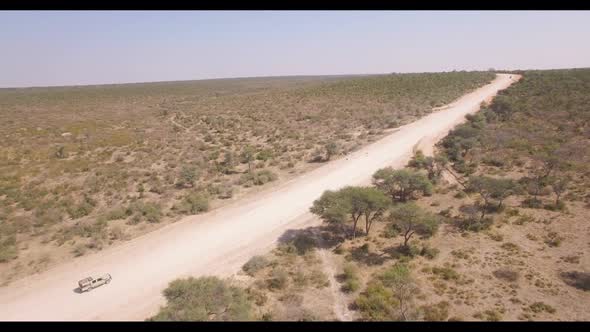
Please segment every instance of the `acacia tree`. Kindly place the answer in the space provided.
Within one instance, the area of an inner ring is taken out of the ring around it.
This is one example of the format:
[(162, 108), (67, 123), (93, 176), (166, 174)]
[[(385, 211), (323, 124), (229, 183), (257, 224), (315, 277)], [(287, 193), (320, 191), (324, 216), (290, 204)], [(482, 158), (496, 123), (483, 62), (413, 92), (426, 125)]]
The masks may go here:
[(529, 189), (531, 189), (533, 197), (533, 202), (538, 203), (538, 195), (543, 188), (549, 184), (550, 176), (561, 167), (561, 162), (555, 153), (549, 152), (541, 153), (534, 154), (533, 159), (533, 165), (530, 177)]
[(571, 178), (567, 176), (562, 176), (564, 177), (559, 177), (553, 178), (551, 182), (551, 186), (556, 197), (555, 204), (557, 208), (560, 204), (560, 199), (563, 193), (568, 189)]
[(337, 191), (325, 191), (319, 199), (315, 200), (309, 211), (321, 217), (325, 222), (338, 223), (342, 224), (351, 221), (352, 225), (351, 237), (355, 239), (358, 221), (364, 216), (366, 235), (370, 232), (371, 226), (375, 220), (379, 219), (387, 208), (388, 204), (388, 199), (379, 191), (371, 187), (354, 187), (348, 186)]
[(416, 233), (423, 235), (430, 236), (434, 234), (438, 227), (438, 223), (433, 215), (423, 210), (414, 203), (410, 202), (399, 205), (393, 208), (389, 215), (389, 221), (400, 230), (404, 239), (403, 247), (408, 248), (408, 243), (412, 236)]
[(418, 288), (411, 275), (410, 270), (406, 264), (397, 263), (383, 273), (379, 278), (383, 285), (391, 289), (392, 293), (391, 294), (397, 305), (399, 312), (399, 320), (406, 321), (414, 318), (416, 313), (414, 311), (413, 299), (418, 290)]
[(390, 196), (393, 202), (398, 201), (404, 202), (413, 197), (416, 192), (420, 192), (423, 194), (430, 194), (432, 190), (432, 183), (422, 174), (416, 171), (406, 169), (396, 170), (390, 167), (377, 170), (373, 175), (373, 184), (380, 190)]
[(425, 156), (421, 150), (418, 150), (408, 164), (409, 167), (413, 167), (419, 169), (426, 169), (428, 176), (429, 181), (437, 181), (448, 164), (448, 158), (442, 154), (438, 154), (433, 157), (431, 156)]
[(480, 220), (484, 218), (487, 211), (491, 205), (492, 199), (498, 200), (497, 209), (500, 209), (504, 200), (511, 195), (512, 196), (515, 185), (513, 181), (509, 179), (501, 179), (484, 176), (471, 176), (467, 184), (467, 190), (473, 192), (477, 192), (485, 203), (479, 207), (481, 213)]
[(355, 199), (359, 209), (363, 211), (363, 215), (365, 220), (365, 231), (368, 236), (372, 225), (374, 221), (381, 217), (389, 205), (389, 199), (380, 191), (375, 188), (371, 187), (363, 187)]

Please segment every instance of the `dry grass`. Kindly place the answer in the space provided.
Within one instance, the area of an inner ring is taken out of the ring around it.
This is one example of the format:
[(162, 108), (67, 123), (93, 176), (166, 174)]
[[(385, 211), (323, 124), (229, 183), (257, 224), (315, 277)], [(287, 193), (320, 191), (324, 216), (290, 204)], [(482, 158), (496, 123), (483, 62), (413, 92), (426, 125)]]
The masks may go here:
[(386, 134), (388, 129), (404, 124), (430, 112), (433, 106), (441, 105), (490, 80), (492, 73), (470, 72), (434, 74), (411, 74), (362, 77), (302, 77), (239, 79), (54, 88), (0, 89), (0, 279), (5, 281), (35, 271), (28, 259), (42, 252), (51, 252), (52, 260), (47, 266), (115, 244), (153, 230), (186, 214), (202, 212), (217, 207), (275, 181), (281, 181), (317, 166), (310, 160), (324, 161), (352, 151)]

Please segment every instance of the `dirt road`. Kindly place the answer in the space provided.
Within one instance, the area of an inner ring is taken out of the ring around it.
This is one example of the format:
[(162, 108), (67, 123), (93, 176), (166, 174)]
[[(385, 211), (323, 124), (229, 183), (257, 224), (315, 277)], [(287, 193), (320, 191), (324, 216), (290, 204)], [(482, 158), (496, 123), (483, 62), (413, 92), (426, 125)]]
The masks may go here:
[[(446, 108), (431, 114), (348, 156), (334, 161), (278, 186), (249, 198), (202, 215), (192, 216), (119, 246), (94, 254), (76, 259), (38, 275), (27, 277), (0, 289), (0, 320), (142, 320), (156, 312), (164, 301), (161, 292), (172, 279), (189, 275), (230, 275), (252, 256), (270, 248), (284, 231), (317, 223), (308, 211), (311, 203), (327, 189), (337, 189), (345, 185), (367, 183), (376, 169), (389, 165), (402, 166), (410, 156), (413, 147), (419, 142), (423, 146), (431, 145), (455, 125), (464, 120), (464, 116), (477, 110), (481, 102), (490, 98), (499, 90), (508, 87), (517, 76), (499, 75), (493, 82), (461, 98)], [(113, 278), (110, 284), (82, 294), (75, 292), (78, 280), (89, 275), (110, 273)]]

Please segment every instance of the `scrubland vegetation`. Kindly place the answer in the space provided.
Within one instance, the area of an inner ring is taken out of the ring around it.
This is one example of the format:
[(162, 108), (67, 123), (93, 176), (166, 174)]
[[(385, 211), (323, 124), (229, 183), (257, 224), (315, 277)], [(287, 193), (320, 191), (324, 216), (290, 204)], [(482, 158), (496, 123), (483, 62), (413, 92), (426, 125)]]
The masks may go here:
[(389, 130), (423, 116), (432, 110), (491, 80), (494, 74), (486, 72), (454, 72), (435, 74), (403, 74), (357, 77), (305, 77), (237, 79), (96, 86), (16, 89), (0, 89), (0, 235), (0, 284), (76, 256), (81, 256), (142, 234), (179, 219), (182, 215), (202, 213), (275, 181), (290, 177), (354, 150), (381, 137)]
[[(283, 320), (336, 320), (339, 301), (347, 303), (346, 310), (356, 320), (417, 320), (440, 321), (479, 320), (589, 320), (590, 282), (588, 250), (590, 229), (587, 220), (590, 207), (589, 182), (590, 166), (590, 69), (526, 71), (520, 81), (498, 95), (490, 105), (484, 104), (479, 112), (469, 117), (438, 144), (434, 156), (426, 156), (418, 150), (405, 169), (386, 168), (376, 171), (371, 187), (346, 187), (336, 191), (326, 191), (309, 209), (323, 221), (322, 226), (287, 232), (276, 250), (267, 255), (254, 257), (245, 265), (239, 281), (230, 281), (251, 294), (256, 319)], [(333, 266), (337, 267), (335, 278), (340, 287), (325, 287)], [(303, 282), (313, 274), (325, 274), (321, 282)]]

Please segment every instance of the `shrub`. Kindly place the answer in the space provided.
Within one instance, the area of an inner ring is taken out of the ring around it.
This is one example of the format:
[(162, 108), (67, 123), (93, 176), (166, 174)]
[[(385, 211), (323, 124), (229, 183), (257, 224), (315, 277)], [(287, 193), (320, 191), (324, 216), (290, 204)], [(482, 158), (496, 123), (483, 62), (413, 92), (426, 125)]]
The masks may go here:
[[(45, 206), (40, 206), (35, 210), (33, 226), (37, 227), (48, 226), (60, 223), (62, 220), (62, 211), (56, 208)], [(82, 214), (86, 214), (88, 212), (83, 212)], [(92, 208), (90, 206), (90, 211)]]
[(251, 287), (247, 289), (248, 297), (249, 300), (254, 302), (257, 306), (262, 306), (267, 302), (268, 298), (268, 297), (264, 292)]
[(532, 197), (528, 198), (527, 198), (521, 202), (521, 206), (527, 208), (540, 208), (543, 206), (542, 201), (536, 198)]
[(330, 286), (330, 282), (327, 275), (323, 272), (319, 270), (313, 270), (309, 278), (311, 283), (317, 288), (322, 288)]
[(507, 243), (503, 243), (500, 247), (505, 250), (513, 252), (519, 251), (520, 250), (519, 246), (515, 244), (510, 242), (505, 242)]
[(257, 160), (266, 161), (272, 158), (273, 157), (273, 153), (272, 150), (268, 149), (264, 149), (257, 154), (256, 157)]
[(549, 305), (542, 302), (535, 302), (529, 306), (529, 310), (530, 310), (535, 313), (539, 313), (544, 311), (550, 313), (555, 313), (556, 311), (556, 309)]
[(499, 321), (503, 318), (502, 317), (501, 313), (495, 310), (488, 310), (484, 311), (484, 316), (487, 322), (488, 321)]
[(94, 207), (94, 206), (87, 201), (84, 201), (79, 204), (75, 206), (71, 206), (66, 209), (68, 213), (72, 219), (78, 219), (85, 216), (89, 215), (92, 211)]
[(410, 320), (415, 319), (417, 313), (414, 309), (413, 304), (413, 298), (418, 291), (410, 274), (409, 268), (404, 264), (396, 263), (381, 274), (369, 283), (366, 290), (360, 294), (355, 303), (361, 313), (362, 318), (366, 320)]
[(76, 257), (84, 255), (86, 252), (86, 246), (82, 244), (79, 244), (75, 246), (73, 250), (73, 253), (75, 256)]
[(495, 241), (499, 242), (503, 241), (503, 235), (499, 233), (494, 232), (490, 232), (487, 234), (490, 239)]
[(178, 210), (182, 213), (187, 214), (197, 214), (203, 212), (209, 211), (209, 200), (208, 196), (202, 193), (198, 192), (189, 192), (183, 199)]
[(461, 190), (459, 190), (454, 196), (454, 198), (461, 199), (466, 197), (467, 196), (465, 192)]
[(392, 291), (384, 287), (384, 285), (380, 282), (371, 282), (367, 287), (367, 289), (354, 301), (362, 316), (363, 320), (371, 320), (380, 321), (391, 320), (396, 307), (396, 303), (393, 297)]
[(156, 223), (160, 221), (162, 216), (161, 209), (161, 207), (159, 203), (146, 202), (141, 204), (137, 205), (137, 210), (139, 214), (149, 222), (152, 223)]
[(268, 288), (271, 290), (280, 290), (286, 288), (286, 287), (288, 283), (288, 273), (283, 268), (279, 267), (273, 269), (267, 281)]
[(456, 225), (461, 229), (465, 231), (478, 232), (489, 229), (493, 224), (493, 219), (489, 217), (486, 217), (482, 219), (473, 218), (472, 216), (468, 216), (456, 220)]
[(129, 210), (125, 208), (121, 207), (112, 210), (108, 212), (106, 216), (107, 220), (116, 220), (123, 219), (127, 218), (130, 214), (128, 214)]
[(125, 234), (123, 230), (120, 227), (116, 226), (112, 228), (109, 233), (109, 236), (111, 240), (116, 240), (123, 239), (125, 238)]
[(433, 267), (432, 269), (432, 273), (440, 277), (444, 280), (458, 280), (460, 276), (454, 269), (447, 267)]
[(360, 286), (360, 282), (357, 269), (355, 266), (348, 262), (344, 267), (342, 276), (343, 282), (342, 291), (349, 293), (350, 292), (355, 292)]
[(425, 321), (443, 321), (447, 320), (449, 313), (449, 303), (445, 301), (442, 301), (436, 304), (426, 305), (421, 307)]
[(161, 182), (157, 181), (157, 182), (152, 183), (150, 187), (149, 192), (155, 193), (160, 195), (164, 193), (165, 192), (165, 188), (164, 186)]
[(249, 172), (242, 175), (239, 179), (238, 183), (243, 186), (248, 187), (255, 185), (259, 186), (269, 182), (275, 181), (278, 177), (275, 173), (269, 170), (263, 170), (255, 172)]
[(149, 319), (153, 321), (247, 321), (253, 318), (252, 305), (247, 293), (244, 289), (230, 285), (228, 281), (222, 280), (216, 277), (201, 277), (196, 279), (191, 277), (187, 279), (179, 279), (172, 281), (163, 293), (167, 300), (166, 306), (162, 307), (158, 313)]
[(3, 239), (0, 234), (0, 263), (9, 261), (18, 257), (18, 249), (16, 241), (16, 236), (14, 235), (8, 236)]
[(242, 270), (248, 274), (248, 275), (253, 276), (259, 271), (263, 269), (267, 266), (268, 266), (270, 262), (263, 256), (253, 256), (248, 262), (243, 265)]
[(306, 234), (298, 234), (293, 240), (292, 242), (295, 247), (296, 248), (299, 255), (303, 255), (312, 250), (317, 246), (315, 238), (310, 235)]
[(422, 248), (419, 254), (424, 257), (428, 258), (429, 259), (433, 259), (438, 255), (440, 251), (438, 249), (430, 247), (430, 245), (426, 244), (422, 247)]
[(551, 231), (546, 234), (544, 243), (545, 242), (549, 247), (559, 247), (563, 239), (561, 236), (559, 236), (557, 232)]

